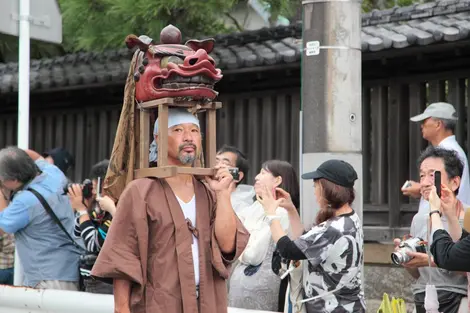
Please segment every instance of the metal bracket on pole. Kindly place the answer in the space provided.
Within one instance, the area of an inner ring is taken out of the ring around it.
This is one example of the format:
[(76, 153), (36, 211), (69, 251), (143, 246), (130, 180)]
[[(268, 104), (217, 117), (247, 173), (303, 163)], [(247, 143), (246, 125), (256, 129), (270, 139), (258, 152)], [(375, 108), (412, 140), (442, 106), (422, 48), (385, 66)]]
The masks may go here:
[(306, 47), (302, 50), (306, 51), (306, 56), (312, 56), (319, 55), (320, 53), (320, 49), (334, 49), (345, 50), (350, 49), (349, 47), (345, 46), (321, 46), (319, 41), (310, 41), (306, 43)]
[(38, 17), (34, 17), (30, 15), (25, 15), (11, 14), (11, 19), (15, 21), (28, 21), (33, 25), (47, 27), (49, 28), (51, 26), (51, 22), (49, 17), (47, 16)]

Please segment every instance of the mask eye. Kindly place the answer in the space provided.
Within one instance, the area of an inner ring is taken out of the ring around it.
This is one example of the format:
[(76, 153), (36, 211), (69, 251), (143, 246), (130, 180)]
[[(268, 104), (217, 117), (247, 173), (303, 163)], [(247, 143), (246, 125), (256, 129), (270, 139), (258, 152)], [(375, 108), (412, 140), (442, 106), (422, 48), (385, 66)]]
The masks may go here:
[(177, 65), (185, 63), (184, 62), (182, 59), (176, 56), (166, 56), (161, 59), (160, 64), (161, 68), (167, 68), (168, 64), (170, 63), (179, 64)]

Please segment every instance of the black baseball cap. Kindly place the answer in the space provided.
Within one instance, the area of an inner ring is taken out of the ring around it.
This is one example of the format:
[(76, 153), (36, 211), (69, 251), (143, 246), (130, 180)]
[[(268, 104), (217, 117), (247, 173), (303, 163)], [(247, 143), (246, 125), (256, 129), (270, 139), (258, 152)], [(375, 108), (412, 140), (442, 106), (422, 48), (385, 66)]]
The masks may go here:
[(302, 179), (306, 180), (311, 179), (315, 180), (318, 179), (323, 178), (341, 186), (350, 188), (354, 186), (354, 182), (358, 177), (356, 172), (352, 166), (348, 163), (342, 160), (333, 159), (324, 162), (318, 167), (316, 171), (306, 173), (302, 175)]
[(74, 166), (75, 162), (74, 163), (74, 158), (66, 149), (62, 148), (55, 148), (51, 150), (44, 153), (43, 152), (43, 157), (47, 157), (50, 156), (54, 161), (54, 165), (58, 167), (64, 174), (67, 172), (70, 167)]

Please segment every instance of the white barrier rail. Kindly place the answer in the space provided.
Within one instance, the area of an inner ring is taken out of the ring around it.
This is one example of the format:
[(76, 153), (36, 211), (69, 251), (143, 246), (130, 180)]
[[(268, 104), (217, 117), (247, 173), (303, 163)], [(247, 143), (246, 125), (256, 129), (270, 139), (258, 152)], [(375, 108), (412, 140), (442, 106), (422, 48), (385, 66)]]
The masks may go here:
[[(70, 291), (56, 290), (43, 290), (24, 287), (16, 287), (0, 285), (0, 313), (94, 313), (114, 313), (114, 301), (112, 295), (104, 295)], [(228, 307), (228, 313), (275, 313), (267, 311), (248, 310)]]

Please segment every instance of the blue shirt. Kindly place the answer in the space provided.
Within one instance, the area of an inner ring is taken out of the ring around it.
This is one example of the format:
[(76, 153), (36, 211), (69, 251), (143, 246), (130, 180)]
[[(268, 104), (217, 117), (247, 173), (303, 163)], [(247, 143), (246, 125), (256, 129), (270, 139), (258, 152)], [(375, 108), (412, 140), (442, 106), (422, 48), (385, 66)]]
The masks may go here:
[[(16, 246), (24, 271), (24, 278), (23, 285), (33, 287), (43, 280), (56, 280), (74, 282), (79, 282), (79, 256), (84, 252), (74, 246), (70, 240), (49, 215), (34, 194), (27, 190), (23, 190), (18, 192), (5, 210), (0, 213), (0, 228), (9, 233), (14, 233)], [(55, 166), (42, 159), (35, 161), (42, 173), (23, 189), (33, 188), (44, 197), (67, 231), (72, 237), (74, 224), (74, 214), (67, 196), (63, 194), (63, 189), (67, 182), (65, 175)], [(81, 242), (76, 242), (81, 246)]]

